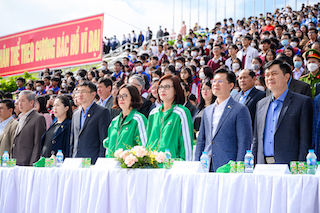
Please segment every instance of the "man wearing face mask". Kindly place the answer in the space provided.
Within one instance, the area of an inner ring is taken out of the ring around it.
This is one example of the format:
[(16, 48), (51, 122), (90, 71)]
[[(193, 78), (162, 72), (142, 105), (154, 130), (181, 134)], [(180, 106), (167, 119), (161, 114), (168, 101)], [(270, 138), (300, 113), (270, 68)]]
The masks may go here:
[(262, 32), (266, 31), (270, 31), (268, 32), (273, 31), (274, 31), (275, 27), (272, 25), (271, 24), (271, 19), (272, 18), (268, 17), (266, 19), (266, 26), (262, 28)]
[(159, 31), (157, 33), (157, 38), (163, 37), (164, 36), (163, 29), (162, 31), (161, 26), (159, 26)]
[(311, 88), (313, 97), (315, 97), (316, 88), (316, 84), (320, 82), (320, 72), (319, 68), (320, 64), (320, 54), (317, 50), (313, 49), (311, 49), (306, 52), (305, 56), (307, 60), (307, 67), (310, 72), (309, 74), (304, 76), (300, 78), (300, 80), (309, 84)]
[(175, 64), (176, 71), (180, 72), (181, 70), (185, 65), (185, 58), (183, 57), (178, 57)]
[(277, 53), (281, 53), (283, 52), (285, 47), (292, 47), (294, 51), (295, 54), (301, 55), (301, 51), (298, 48), (294, 47), (291, 46), (290, 44), (291, 40), (291, 36), (290, 33), (284, 33), (281, 38), (281, 43), (283, 47), (282, 48), (277, 50)]
[(250, 46), (251, 40), (252, 42), (252, 37), (248, 35), (243, 37), (242, 38), (242, 44), (243, 48), (242, 49), (238, 51), (237, 56), (242, 62), (242, 68), (247, 69), (251, 69), (251, 60), (254, 58), (259, 56), (258, 50)]
[(43, 80), (37, 80), (36, 83), (36, 88), (37, 92), (36, 94), (37, 96), (41, 95), (45, 95), (46, 94), (45, 85)]

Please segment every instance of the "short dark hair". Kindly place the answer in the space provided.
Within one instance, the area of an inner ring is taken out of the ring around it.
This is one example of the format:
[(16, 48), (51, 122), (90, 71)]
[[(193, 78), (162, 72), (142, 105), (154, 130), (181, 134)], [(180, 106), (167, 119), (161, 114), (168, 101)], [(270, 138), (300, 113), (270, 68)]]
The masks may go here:
[(114, 100), (114, 104), (112, 108), (116, 109), (117, 107), (118, 109), (120, 108), (118, 102), (118, 97), (117, 97), (121, 89), (126, 88), (127, 88), (129, 92), (131, 97), (131, 101), (130, 106), (135, 109), (139, 109), (143, 104), (143, 103), (142, 99), (138, 90), (134, 85), (130, 84), (123, 84), (119, 89), (117, 93), (117, 95), (115, 99)]
[(50, 81), (55, 81), (60, 82), (60, 78), (56, 77), (54, 77), (50, 79), (52, 80)]
[(79, 87), (86, 86), (84, 87), (89, 87), (90, 91), (93, 92), (97, 92), (97, 88), (95, 84), (93, 82), (85, 80), (86, 81), (81, 82), (79, 86)]
[[(168, 74), (162, 77), (161, 77), (158, 83), (158, 88), (159, 86), (163, 80), (169, 79), (173, 82), (173, 86), (176, 92), (175, 96), (174, 101), (176, 104), (184, 104), (185, 100), (184, 92), (180, 84), (180, 78), (174, 75)], [(157, 91), (158, 93), (158, 98), (160, 101), (159, 92), (160, 91)]]
[(117, 64), (121, 67), (124, 65), (119, 61), (116, 61), (114, 64), (114, 65)]
[(265, 69), (269, 69), (271, 66), (275, 65), (279, 65), (280, 68), (284, 75), (287, 74), (287, 73), (291, 75), (291, 70), (290, 65), (286, 62), (284, 62), (281, 60), (276, 59), (276, 60), (269, 61), (266, 65), (265, 63)]
[(51, 80), (51, 76), (47, 75), (42, 78), (45, 79)]
[(44, 85), (44, 81), (42, 80), (36, 80), (36, 83), (41, 83), (39, 84)]
[(227, 80), (229, 84), (231, 83), (235, 84), (236, 82), (236, 77), (235, 73), (225, 68), (221, 68), (215, 71), (215, 75), (219, 73), (226, 74), (227, 76)]
[(4, 100), (0, 100), (0, 104), (1, 103), (5, 104), (8, 110), (11, 109), (13, 110), (12, 113), (14, 113), (14, 103), (13, 100), (7, 99), (2, 99)]
[(106, 88), (110, 86), (112, 87), (113, 83), (113, 81), (109, 78), (101, 78), (98, 80), (98, 84), (103, 83), (104, 84)]
[(15, 80), (18, 81), (23, 81), (21, 82), (25, 83), (25, 78), (21, 77), (19, 77)]
[(181, 56), (177, 58), (176, 61), (180, 61), (184, 63), (185, 63), (185, 58)]

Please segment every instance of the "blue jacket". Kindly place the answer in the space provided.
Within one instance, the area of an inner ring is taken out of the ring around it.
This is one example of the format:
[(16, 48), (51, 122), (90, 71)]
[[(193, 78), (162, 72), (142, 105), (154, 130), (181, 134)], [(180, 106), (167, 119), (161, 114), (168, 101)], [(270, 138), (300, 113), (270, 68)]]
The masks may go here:
[(219, 121), (215, 135), (212, 135), (212, 120), (214, 109), (214, 103), (204, 109), (197, 141), (195, 156), (195, 160), (199, 161), (201, 155), (204, 150), (208, 152), (209, 159), (212, 159), (212, 163), (211, 170), (216, 171), (216, 169), (232, 160), (237, 161), (243, 161), (247, 150), (250, 149), (250, 145), (252, 140), (252, 127), (250, 114), (248, 109), (246, 106), (235, 101), (230, 97)]
[[(69, 119), (65, 119), (61, 124), (60, 126), (54, 134), (53, 138), (52, 139), (52, 149), (56, 154), (58, 150), (62, 150), (63, 153), (65, 157), (69, 156), (70, 141), (71, 125), (71, 120)], [(43, 147), (45, 140), (45, 136), (49, 129), (51, 129), (57, 121), (53, 122), (50, 127), (42, 136), (41, 139), (41, 148)]]

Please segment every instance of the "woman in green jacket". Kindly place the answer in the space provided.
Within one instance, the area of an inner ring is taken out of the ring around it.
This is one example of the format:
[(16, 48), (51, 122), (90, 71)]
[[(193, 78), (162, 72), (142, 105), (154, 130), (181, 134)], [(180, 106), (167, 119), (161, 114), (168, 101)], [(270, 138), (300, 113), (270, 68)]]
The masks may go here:
[(126, 84), (121, 86), (116, 96), (114, 108), (120, 108), (122, 111), (118, 116), (113, 119), (108, 129), (108, 136), (103, 142), (104, 147), (107, 148), (106, 157), (114, 157), (114, 152), (121, 148), (124, 150), (130, 149), (136, 145), (140, 145), (145, 146), (147, 141), (146, 132), (146, 128), (147, 120), (145, 116), (137, 111), (142, 105), (142, 100), (138, 90), (134, 85)]
[(164, 104), (152, 110), (149, 115), (147, 129), (147, 136), (148, 138), (147, 147), (153, 150), (166, 152), (164, 151), (169, 148), (173, 158), (179, 158), (190, 161), (192, 160), (192, 156), (193, 128), (192, 118), (189, 110), (181, 105), (185, 102), (184, 93), (181, 87), (179, 77), (168, 74), (164, 76), (159, 80), (158, 87), (158, 95)]

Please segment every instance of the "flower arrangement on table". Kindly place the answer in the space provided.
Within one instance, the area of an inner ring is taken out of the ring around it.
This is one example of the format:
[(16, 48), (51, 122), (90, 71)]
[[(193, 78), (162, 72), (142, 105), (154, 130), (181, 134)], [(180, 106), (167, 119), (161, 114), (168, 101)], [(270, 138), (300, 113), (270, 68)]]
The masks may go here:
[(161, 168), (166, 158), (165, 153), (161, 152), (154, 151), (148, 150), (142, 146), (135, 146), (129, 150), (125, 150), (125, 151), (121, 148), (115, 151), (114, 156), (117, 159), (115, 160), (120, 162), (121, 169), (122, 168)]

